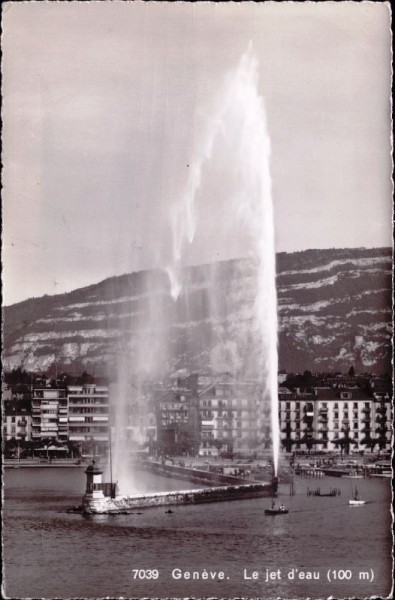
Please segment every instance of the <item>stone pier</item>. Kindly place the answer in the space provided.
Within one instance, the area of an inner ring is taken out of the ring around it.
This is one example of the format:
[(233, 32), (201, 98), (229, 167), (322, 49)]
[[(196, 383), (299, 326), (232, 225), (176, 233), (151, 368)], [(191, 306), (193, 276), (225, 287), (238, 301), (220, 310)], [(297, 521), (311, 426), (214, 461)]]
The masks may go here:
[(247, 482), (243, 484), (201, 488), (200, 489), (159, 492), (129, 496), (116, 496), (113, 484), (102, 483), (102, 471), (94, 463), (86, 469), (87, 481), (86, 491), (82, 504), (82, 511), (87, 514), (121, 514), (131, 512), (137, 509), (176, 505), (196, 504), (246, 499), (253, 498), (274, 496), (277, 491), (277, 480), (270, 483), (251, 483)]

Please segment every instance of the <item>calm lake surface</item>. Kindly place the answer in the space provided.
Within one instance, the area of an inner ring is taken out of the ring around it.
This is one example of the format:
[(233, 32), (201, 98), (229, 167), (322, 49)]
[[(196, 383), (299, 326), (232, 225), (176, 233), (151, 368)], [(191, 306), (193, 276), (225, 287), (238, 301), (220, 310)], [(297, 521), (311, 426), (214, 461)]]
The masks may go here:
[[(4, 568), (3, 573), (5, 596), (11, 598), (85, 598), (124, 597), (128, 598), (217, 597), (304, 598), (389, 596), (391, 589), (392, 568), (391, 505), (391, 480), (377, 479), (296, 479), (294, 496), (289, 496), (289, 485), (280, 486), (279, 498), (290, 510), (289, 514), (273, 517), (265, 516), (264, 509), (270, 506), (270, 499), (256, 499), (204, 505), (172, 507), (173, 513), (167, 515), (165, 507), (149, 509), (137, 514), (110, 516), (85, 516), (67, 513), (67, 508), (80, 503), (85, 485), (84, 469), (10, 469), (5, 471), (3, 517)], [(149, 490), (189, 489), (199, 486), (145, 474)], [(182, 572), (208, 572), (210, 579), (172, 579), (172, 572), (176, 567)], [(367, 504), (356, 508), (348, 506), (348, 500), (356, 483)], [(307, 491), (319, 487), (323, 493), (334, 487), (342, 490), (338, 497), (307, 497)], [(134, 570), (159, 570), (158, 579), (151, 579), (134, 578)], [(299, 570), (311, 575), (314, 579), (298, 579)], [(244, 569), (248, 578), (256, 570), (259, 579), (245, 579)], [(225, 579), (218, 579), (218, 571), (223, 571)], [(267, 582), (266, 569), (273, 573)], [(332, 582), (328, 581), (328, 569)]]

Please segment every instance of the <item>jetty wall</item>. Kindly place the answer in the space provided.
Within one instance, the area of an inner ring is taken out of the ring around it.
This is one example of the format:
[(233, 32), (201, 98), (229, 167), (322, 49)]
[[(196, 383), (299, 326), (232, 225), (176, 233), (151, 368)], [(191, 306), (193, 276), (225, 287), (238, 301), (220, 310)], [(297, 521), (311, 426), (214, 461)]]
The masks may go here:
[(261, 497), (273, 496), (273, 489), (272, 484), (256, 484), (251, 484), (232, 486), (226, 486), (189, 490), (153, 493), (139, 495), (118, 497), (114, 499), (107, 497), (100, 499), (93, 499), (84, 497), (82, 506), (85, 513), (90, 514), (122, 514), (131, 512), (135, 509), (147, 508), (176, 505), (196, 504), (227, 501)]
[(196, 469), (174, 465), (170, 465), (151, 461), (142, 461), (137, 468), (148, 471), (157, 475), (188, 481), (194, 483), (202, 483), (209, 486), (228, 485), (242, 485), (248, 483), (260, 483), (256, 481), (230, 475), (226, 475), (209, 471)]

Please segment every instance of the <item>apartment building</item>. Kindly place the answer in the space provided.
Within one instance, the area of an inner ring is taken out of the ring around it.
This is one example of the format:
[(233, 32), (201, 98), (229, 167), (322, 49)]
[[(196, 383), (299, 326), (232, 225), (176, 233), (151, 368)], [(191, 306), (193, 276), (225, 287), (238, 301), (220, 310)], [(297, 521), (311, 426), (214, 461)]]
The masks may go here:
[(281, 436), (283, 447), (289, 452), (296, 449), (307, 450), (339, 451), (347, 453), (351, 451), (362, 451), (377, 446), (383, 450), (390, 448), (391, 438), (392, 409), (389, 397), (373, 397), (359, 387), (343, 388), (317, 387), (312, 394), (303, 394), (298, 391), (293, 392), (280, 388), (279, 393), (279, 412)]
[(218, 377), (205, 388), (199, 391), (199, 408), (201, 419), (201, 442), (199, 451), (200, 455), (215, 456), (224, 452), (233, 452), (249, 450), (254, 448), (260, 443), (269, 448), (271, 444), (270, 410), (264, 410), (264, 408), (257, 384), (253, 382), (236, 381), (229, 373)]
[(26, 441), (30, 441), (31, 437), (32, 419), (30, 402), (22, 400), (12, 401), (14, 400), (4, 400), (3, 421), (2, 426), (3, 440), (6, 441), (12, 439)]
[(193, 391), (186, 388), (175, 387), (162, 394), (157, 403), (156, 419), (157, 425), (157, 442), (160, 449), (172, 452), (189, 452), (194, 454), (198, 450), (200, 439), (200, 421), (197, 398)]
[(68, 421), (67, 417), (68, 409), (67, 393), (65, 388), (40, 388), (33, 389), (32, 406), (32, 440), (38, 440), (48, 438), (53, 438), (62, 441), (67, 441), (68, 437)]
[(107, 451), (109, 438), (109, 391), (108, 386), (101, 386), (94, 384), (85, 384), (69, 386), (67, 390), (68, 412), (68, 440), (76, 442), (83, 442), (91, 444), (93, 454), (103, 454)]
[(373, 391), (372, 412), (372, 430), (374, 427), (374, 437), (372, 433), (372, 438), (376, 440), (380, 449), (390, 450), (392, 446), (393, 424), (393, 407), (389, 393), (385, 391)]

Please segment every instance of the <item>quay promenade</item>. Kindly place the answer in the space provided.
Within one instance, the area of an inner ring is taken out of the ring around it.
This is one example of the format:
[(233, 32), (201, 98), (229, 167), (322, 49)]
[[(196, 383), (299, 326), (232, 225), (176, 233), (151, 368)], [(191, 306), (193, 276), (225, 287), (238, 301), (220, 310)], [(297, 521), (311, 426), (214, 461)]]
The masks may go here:
[(16, 469), (48, 468), (77, 468), (82, 469), (88, 466), (89, 462), (79, 459), (53, 459), (31, 458), (26, 458), (24, 459), (3, 459), (3, 466), (7, 469)]

